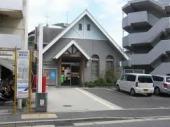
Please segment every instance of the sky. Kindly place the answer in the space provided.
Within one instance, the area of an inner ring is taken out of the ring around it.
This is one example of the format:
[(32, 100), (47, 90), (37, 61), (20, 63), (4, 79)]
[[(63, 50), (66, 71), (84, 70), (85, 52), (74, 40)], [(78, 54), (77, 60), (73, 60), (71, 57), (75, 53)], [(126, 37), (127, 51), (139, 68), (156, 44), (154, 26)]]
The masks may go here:
[(125, 4), (127, 0), (29, 0), (28, 7), (28, 30), (29, 32), (35, 28), (38, 24), (46, 24), (48, 23), (50, 25), (63, 22), (68, 23), (70, 23), (86, 9), (88, 9), (90, 12), (95, 18), (109, 34), (121, 47), (122, 45), (122, 11), (121, 9), (124, 4), (125, 6)]

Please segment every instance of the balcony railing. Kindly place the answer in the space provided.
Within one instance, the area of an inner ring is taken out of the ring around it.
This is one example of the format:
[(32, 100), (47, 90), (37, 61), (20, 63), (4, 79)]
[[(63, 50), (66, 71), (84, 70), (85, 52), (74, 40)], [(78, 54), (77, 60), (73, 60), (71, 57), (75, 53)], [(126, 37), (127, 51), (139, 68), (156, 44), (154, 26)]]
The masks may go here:
[(21, 41), (21, 37), (19, 35), (5, 34), (0, 34), (0, 47), (3, 48), (21, 48), (22, 44)]
[(0, 14), (2, 15), (6, 15), (12, 17), (19, 18), (17, 17), (22, 17), (23, 15), (23, 8), (24, 10), (23, 0), (0, 0)]
[(136, 24), (141, 24), (141, 23), (145, 25), (149, 25), (150, 24), (148, 19), (148, 15), (147, 11), (143, 11), (139, 12), (129, 13), (123, 20), (123, 21), (122, 25), (124, 29), (128, 27), (131, 27), (132, 23), (133, 25)]

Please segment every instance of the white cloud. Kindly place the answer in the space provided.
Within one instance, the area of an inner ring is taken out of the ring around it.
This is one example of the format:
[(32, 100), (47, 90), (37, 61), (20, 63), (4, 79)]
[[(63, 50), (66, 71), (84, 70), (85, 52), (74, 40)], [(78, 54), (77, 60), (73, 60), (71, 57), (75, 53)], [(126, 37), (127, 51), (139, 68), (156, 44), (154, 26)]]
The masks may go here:
[(49, 11), (54, 11), (58, 13), (61, 13), (71, 11), (73, 8), (78, 7), (81, 5), (81, 7), (87, 7), (88, 6), (87, 1), (88, 0), (73, 0), (75, 1), (71, 0), (49, 0), (51, 1), (47, 3), (48, 12)]
[(59, 22), (66, 22), (67, 18), (67, 13), (69, 17), (69, 22), (71, 21), (85, 9), (90, 9), (90, 10), (94, 16), (108, 32), (116, 41), (119, 45), (123, 45), (121, 44), (122, 36), (122, 29), (121, 27), (122, 13), (121, 9), (123, 5), (124, 5), (126, 0), (29, 0), (29, 27), (29, 31), (33, 29), (36, 26), (41, 23), (47, 23), (47, 17), (48, 19), (48, 23), (51, 24)]
[(94, 1), (103, 7), (103, 11), (104, 11), (110, 14), (114, 14), (121, 13), (121, 9), (122, 7), (125, 3), (125, 1), (121, 0), (96, 0)]
[[(84, 9), (88, 7), (88, 5), (87, 0), (54, 0), (30, 0), (29, 3), (29, 9), (28, 13), (29, 17), (29, 31), (31, 30), (36, 26), (41, 23), (47, 23), (48, 20), (48, 23), (55, 23), (59, 20), (63, 21), (62, 20), (64, 16), (65, 17), (66, 13), (70, 12), (75, 8), (84, 8)], [(51, 21), (51, 19), (54, 20), (54, 19), (57, 21)]]
[(101, 11), (101, 12), (98, 17), (101, 17), (98, 19), (100, 19), (103, 25), (103, 26), (108, 32), (115, 40), (121, 47), (122, 45), (122, 6), (127, 2), (124, 0), (94, 0), (96, 4), (100, 5)]

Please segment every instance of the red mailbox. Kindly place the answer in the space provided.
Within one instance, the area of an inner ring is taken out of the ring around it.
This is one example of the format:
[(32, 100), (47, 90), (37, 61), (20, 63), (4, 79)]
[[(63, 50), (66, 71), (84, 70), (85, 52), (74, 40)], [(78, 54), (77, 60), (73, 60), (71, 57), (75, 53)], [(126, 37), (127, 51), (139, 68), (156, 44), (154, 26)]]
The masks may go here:
[[(47, 84), (46, 81), (47, 83), (46, 76), (43, 76), (42, 79), (42, 93), (46, 93), (47, 91)], [(38, 80), (37, 75), (33, 77), (33, 87), (32, 85), (33, 92), (36, 92), (37, 90), (37, 86)]]
[(42, 79), (42, 93), (46, 93), (47, 92), (47, 88), (46, 90), (47, 87), (46, 82), (46, 76), (43, 76)]

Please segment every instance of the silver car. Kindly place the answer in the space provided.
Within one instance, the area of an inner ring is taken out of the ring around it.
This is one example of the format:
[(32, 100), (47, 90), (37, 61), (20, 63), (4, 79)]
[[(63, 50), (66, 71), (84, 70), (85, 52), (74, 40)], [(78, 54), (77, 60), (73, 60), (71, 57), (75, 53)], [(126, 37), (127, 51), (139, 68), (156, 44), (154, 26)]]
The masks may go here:
[(165, 74), (165, 76), (161, 75), (153, 75), (152, 78), (153, 76), (154, 90), (155, 95), (160, 95), (161, 93), (170, 94), (170, 76), (166, 76)]

